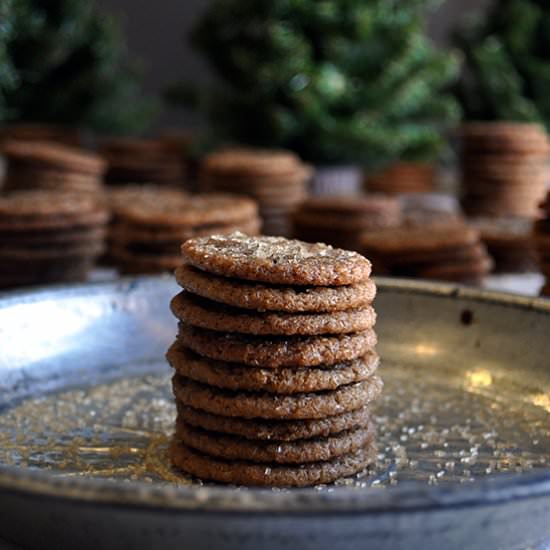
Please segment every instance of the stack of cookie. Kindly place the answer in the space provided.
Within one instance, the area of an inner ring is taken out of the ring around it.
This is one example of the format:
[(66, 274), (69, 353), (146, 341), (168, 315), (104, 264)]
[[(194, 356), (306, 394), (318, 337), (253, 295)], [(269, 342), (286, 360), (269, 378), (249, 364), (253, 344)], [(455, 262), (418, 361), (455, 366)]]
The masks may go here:
[(80, 149), (52, 142), (8, 140), (3, 143), (2, 151), (7, 161), (7, 172), (4, 184), (5, 191), (19, 190), (38, 189), (76, 192), (83, 193), (96, 193), (101, 192), (103, 175), (105, 168), (105, 164), (101, 158), (94, 154)]
[(545, 194), (547, 179), (547, 164), (549, 145), (544, 128), (535, 124), (507, 123), (472, 123), (465, 126), (462, 133), (462, 173), (463, 205), (466, 212), (473, 216), (492, 216), (536, 218), (538, 211), (538, 204)]
[(171, 142), (161, 139), (116, 138), (104, 142), (100, 150), (108, 165), (108, 169), (105, 176), (105, 181), (108, 185), (151, 183), (184, 188), (186, 178), (185, 169), (185, 161), (181, 154), (180, 149)]
[(219, 191), (233, 193), (240, 193), (250, 196), (258, 202), (263, 223), (262, 233), (269, 235), (278, 235), (289, 236), (292, 230), (290, 216), (298, 204), (303, 201), (306, 195), (306, 187), (312, 171), (300, 161), (293, 153), (282, 151), (239, 150), (233, 149), (210, 154), (203, 162), (200, 179), (201, 190), (210, 191)]
[(494, 261), (494, 271), (500, 273), (524, 273), (536, 270), (536, 251), (532, 237), (533, 227), (533, 220), (518, 218), (476, 218), (469, 221), (480, 233), (482, 241), (486, 246), (490, 255)]
[(363, 232), (401, 225), (401, 206), (396, 198), (379, 195), (343, 195), (341, 196), (325, 196), (311, 197), (301, 204), (293, 216), (294, 236), (299, 239), (311, 242), (324, 242), (343, 249), (359, 250), (361, 245), (360, 238)]
[(545, 296), (550, 296), (550, 192), (542, 206), (544, 217), (536, 222), (535, 221), (534, 236), (535, 243), (540, 269), (546, 279), (545, 285), (540, 293)]
[(374, 260), (379, 275), (383, 273), (398, 276), (430, 279), (475, 284), (479, 284), (492, 268), (492, 262), (480, 240), (479, 232), (466, 224), (456, 221), (428, 223), (368, 233), (362, 236), (362, 251)]
[(174, 189), (164, 189), (153, 186), (147, 186), (140, 188), (127, 188), (111, 194), (111, 206), (114, 220), (110, 230), (109, 245), (109, 261), (124, 274), (172, 272), (181, 262), (180, 246), (183, 241), (195, 236), (230, 233), (237, 230), (253, 235), (259, 233), (260, 223), (256, 204), (250, 198), (218, 194), (190, 196)]
[(56, 282), (63, 282), (84, 280), (87, 274), (102, 251), (108, 214), (104, 208), (93, 196), (55, 191), (37, 190), (14, 192), (0, 198), (0, 286), (5, 287)]
[(410, 163), (402, 162), (394, 165), (381, 172), (368, 176), (366, 182), (366, 187), (369, 192), (390, 194), (395, 195), (405, 193), (415, 193), (430, 192), (434, 190), (435, 178), (434, 169), (433, 165), (420, 163)]
[(375, 313), (371, 305), (376, 289), (370, 278), (371, 264), (357, 253), (275, 237), (248, 237), (238, 234), (188, 240), (182, 247), (184, 262), (176, 271), (177, 281), (185, 290), (174, 298), (171, 304), (172, 311), (180, 321), (178, 337), (166, 355), (174, 370), (173, 387), (178, 409), (176, 431), (171, 451), (172, 460), (177, 467), (200, 478), (241, 485), (302, 486), (328, 483), (362, 470), (375, 459), (374, 433), (370, 405), (381, 393), (382, 383), (376, 372), (379, 360), (375, 351), (376, 335), (373, 330)]

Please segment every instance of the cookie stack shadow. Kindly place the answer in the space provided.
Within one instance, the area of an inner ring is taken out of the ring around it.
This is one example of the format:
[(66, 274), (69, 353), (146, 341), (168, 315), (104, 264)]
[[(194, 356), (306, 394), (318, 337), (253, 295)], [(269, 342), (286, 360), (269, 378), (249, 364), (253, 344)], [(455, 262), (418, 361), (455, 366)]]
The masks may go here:
[(311, 175), (311, 169), (300, 161), (293, 153), (284, 151), (239, 150), (221, 151), (210, 155), (204, 160), (200, 172), (200, 186), (203, 191), (216, 191), (248, 195), (258, 203), (263, 222), (262, 233), (268, 235), (291, 236), (291, 223), (290, 216), (299, 203), (303, 201), (307, 194), (307, 183)]
[(539, 220), (535, 222), (534, 233), (534, 238), (536, 249), (540, 270), (545, 277), (545, 284), (541, 291), (541, 295), (550, 297), (550, 193), (548, 193), (546, 200), (542, 205), (543, 217)]
[(171, 272), (181, 264), (180, 246), (182, 242), (195, 236), (230, 233), (237, 230), (253, 235), (259, 233), (260, 221), (256, 204), (249, 198), (230, 195), (215, 194), (207, 195), (189, 195), (175, 189), (152, 185), (150, 186), (125, 186), (111, 190), (108, 194), (112, 212), (112, 222), (109, 234), (109, 247), (108, 262), (124, 274), (137, 274)]
[(53, 142), (6, 140), (1, 147), (7, 161), (7, 169), (3, 187), (5, 191), (36, 189), (67, 191), (79, 193), (98, 193), (102, 191), (102, 180), (105, 169), (105, 164), (103, 160), (93, 153), (77, 148)]
[(535, 124), (507, 123), (471, 123), (464, 126), (462, 133), (462, 175), (463, 207), (468, 215), (537, 218), (538, 205), (545, 195), (549, 146), (547, 135), (543, 127)]
[(236, 234), (188, 240), (182, 247), (184, 263), (176, 271), (176, 280), (185, 289), (173, 298), (171, 308), (179, 323), (179, 334), (166, 355), (174, 371), (173, 386), (178, 412), (176, 430), (171, 449), (171, 458), (176, 467), (199, 478), (240, 485), (275, 486), (304, 486), (328, 483), (364, 470), (375, 458), (375, 431), (369, 407), (382, 391), (382, 383), (376, 372), (380, 360), (376, 354), (375, 313), (372, 304), (376, 290), (370, 278), (370, 263), (356, 253), (274, 237), (248, 237)]
[(55, 191), (36, 190), (16, 192), (0, 197), (0, 287), (10, 287), (58, 282), (83, 281), (104, 249), (105, 229), (108, 217), (106, 209), (93, 196)]

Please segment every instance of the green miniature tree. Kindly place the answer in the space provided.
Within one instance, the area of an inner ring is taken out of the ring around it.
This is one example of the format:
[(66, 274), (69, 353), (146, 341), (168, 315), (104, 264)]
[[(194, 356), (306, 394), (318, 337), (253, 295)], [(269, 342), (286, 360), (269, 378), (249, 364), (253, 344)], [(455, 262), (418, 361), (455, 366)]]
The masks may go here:
[[(102, 132), (119, 133), (131, 133), (139, 131), (148, 125), (154, 112), (154, 105), (140, 94), (140, 76), (136, 66), (124, 62), (126, 54), (123, 36), (115, 18), (100, 12), (91, 1), (83, 0), (0, 0), (1, 10), (6, 10), (7, 15), (0, 24), (0, 33), (6, 27), (5, 37), (0, 36), (0, 56), (4, 55), (11, 66), (9, 85), (2, 85), (3, 80), (8, 82), (8, 75), (0, 75), (0, 104), (5, 105), (4, 122), (42, 122), (84, 127)], [(8, 13), (8, 1), (12, 3)]]
[(436, 49), (425, 35), (423, 16), (427, 0), (214, 0), (192, 34), (192, 44), (203, 53), (222, 81), (221, 86), (198, 90), (186, 83), (169, 91), (168, 97), (173, 101), (193, 106), (206, 113), (210, 121), (213, 135), (221, 141), (231, 141), (259, 146), (291, 148), (310, 162), (329, 164), (355, 163), (376, 167), (398, 160), (433, 160), (444, 144), (441, 131), (458, 120), (460, 111), (454, 97), (444, 91), (458, 73), (458, 62), (454, 55)]
[(456, 35), (457, 45), (464, 51), (465, 69), (458, 90), (458, 96), (464, 108), (466, 118), (473, 120), (503, 120), (541, 122), (550, 128), (550, 21), (550, 4), (545, 0), (498, 0), (484, 17), (477, 16), (469, 21)]

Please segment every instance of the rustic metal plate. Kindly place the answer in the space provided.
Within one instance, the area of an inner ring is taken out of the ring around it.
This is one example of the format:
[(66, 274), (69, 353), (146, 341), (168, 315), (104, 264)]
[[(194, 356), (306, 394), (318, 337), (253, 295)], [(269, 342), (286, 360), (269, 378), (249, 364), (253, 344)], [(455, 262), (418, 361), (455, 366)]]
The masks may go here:
[(382, 280), (376, 306), (385, 391), (377, 409), (379, 455), (376, 466), (335, 486), (298, 490), (256, 490), (199, 483), (174, 471), (165, 457), (174, 416), (167, 366), (162, 357), (177, 329), (166, 304), (177, 289), (171, 278), (147, 278), (7, 295), (0, 300), (0, 537), (28, 548), (58, 547), (99, 548), (144, 547), (191, 548), (365, 548), (526, 548), (550, 537), (550, 365), (550, 302), (432, 284)]

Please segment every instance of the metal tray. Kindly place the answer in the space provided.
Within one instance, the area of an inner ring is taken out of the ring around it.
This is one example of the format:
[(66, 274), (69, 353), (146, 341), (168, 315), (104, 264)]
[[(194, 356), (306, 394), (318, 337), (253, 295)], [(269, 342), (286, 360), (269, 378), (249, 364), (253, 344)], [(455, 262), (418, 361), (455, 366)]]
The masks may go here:
[(165, 454), (174, 414), (164, 353), (176, 333), (176, 324), (168, 310), (168, 300), (178, 291), (171, 278), (142, 278), (6, 295), (0, 297), (0, 538), (25, 548), (78, 548), (247, 549), (296, 548), (305, 549), (474, 548), (528, 548), (550, 537), (550, 302), (456, 287), (380, 279), (376, 305), (385, 393), (377, 409), (379, 458), (374, 468), (336, 485), (300, 490), (255, 490), (201, 483), (173, 472)]

